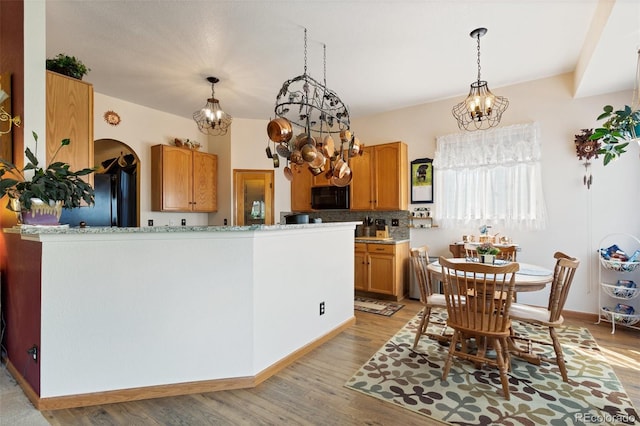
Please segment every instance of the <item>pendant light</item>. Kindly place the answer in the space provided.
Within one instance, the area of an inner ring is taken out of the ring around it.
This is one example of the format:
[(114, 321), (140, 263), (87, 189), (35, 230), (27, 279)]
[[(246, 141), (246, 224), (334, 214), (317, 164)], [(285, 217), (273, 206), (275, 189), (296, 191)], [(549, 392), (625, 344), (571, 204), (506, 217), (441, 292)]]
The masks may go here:
[(471, 38), (477, 39), (477, 64), (478, 68), (477, 81), (471, 83), (470, 93), (465, 100), (454, 107), (452, 112), (458, 123), (459, 129), (472, 131), (477, 130), (484, 130), (498, 125), (502, 115), (508, 106), (508, 100), (504, 97), (494, 95), (490, 90), (486, 81), (481, 80), (480, 51), (480, 38), (487, 33), (487, 28), (477, 28), (470, 33)]
[(219, 82), (218, 78), (209, 76), (206, 80), (211, 83), (212, 91), (211, 97), (207, 99), (206, 105), (201, 109), (193, 114), (193, 117), (197, 124), (200, 131), (203, 133), (214, 136), (220, 136), (226, 134), (232, 122), (232, 117), (221, 109), (219, 100), (215, 98), (214, 85)]

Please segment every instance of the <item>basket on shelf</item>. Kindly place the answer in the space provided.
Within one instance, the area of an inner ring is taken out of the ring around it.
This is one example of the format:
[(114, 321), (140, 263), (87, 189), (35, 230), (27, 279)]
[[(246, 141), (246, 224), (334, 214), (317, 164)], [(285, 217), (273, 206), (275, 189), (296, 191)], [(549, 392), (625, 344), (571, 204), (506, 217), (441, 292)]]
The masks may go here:
[(602, 289), (610, 296), (618, 299), (631, 300), (640, 295), (640, 288), (621, 287), (620, 285), (616, 284), (611, 284), (601, 283)]
[(640, 316), (632, 314), (626, 314), (615, 312), (615, 310), (610, 308), (605, 307), (600, 310), (608, 320), (616, 323), (621, 325), (630, 326), (634, 325), (640, 321)]
[(617, 260), (607, 260), (600, 256), (600, 261), (603, 266), (607, 269), (619, 272), (631, 272), (635, 271), (640, 264), (640, 262), (632, 262)]

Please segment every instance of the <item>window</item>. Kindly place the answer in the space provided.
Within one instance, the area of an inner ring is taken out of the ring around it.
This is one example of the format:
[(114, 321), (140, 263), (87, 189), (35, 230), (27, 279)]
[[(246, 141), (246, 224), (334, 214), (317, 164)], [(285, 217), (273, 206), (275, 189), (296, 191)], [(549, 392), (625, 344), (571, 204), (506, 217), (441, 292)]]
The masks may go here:
[(541, 145), (539, 139), (539, 125), (535, 124), (517, 125), (485, 131), (462, 133), (438, 137), (434, 163), (435, 198), (438, 202), (434, 217), (442, 227), (477, 227), (488, 224), (502, 228), (532, 230), (546, 228), (546, 210), (542, 191), (541, 168)]

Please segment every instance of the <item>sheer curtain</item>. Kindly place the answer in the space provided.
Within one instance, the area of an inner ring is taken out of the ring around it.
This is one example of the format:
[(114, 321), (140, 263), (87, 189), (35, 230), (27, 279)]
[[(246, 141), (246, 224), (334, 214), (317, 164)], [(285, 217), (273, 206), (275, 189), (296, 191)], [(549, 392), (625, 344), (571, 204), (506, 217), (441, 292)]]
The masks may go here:
[(469, 132), (438, 137), (434, 163), (434, 199), (437, 205), (434, 217), (442, 227), (477, 227), (487, 224), (504, 229), (520, 229), (527, 230), (544, 229), (546, 225), (546, 211), (542, 189), (541, 172), (541, 145), (539, 139), (539, 125), (535, 123), (510, 126), (487, 131)]

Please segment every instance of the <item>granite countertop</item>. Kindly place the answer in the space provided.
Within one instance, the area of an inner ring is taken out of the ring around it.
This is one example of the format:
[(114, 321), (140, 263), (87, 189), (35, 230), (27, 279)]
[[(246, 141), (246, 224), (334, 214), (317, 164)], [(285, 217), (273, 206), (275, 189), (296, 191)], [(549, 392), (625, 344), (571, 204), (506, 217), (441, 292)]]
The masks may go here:
[(356, 243), (379, 244), (391, 244), (393, 245), (411, 241), (408, 239), (391, 239), (393, 238), (385, 239), (381, 239), (362, 237), (356, 237), (355, 240)]
[(32, 234), (123, 234), (146, 233), (177, 233), (200, 232), (226, 232), (249, 231), (265, 231), (316, 228), (341, 226), (346, 225), (352, 225), (354, 226), (360, 222), (327, 222), (323, 223), (301, 224), (252, 225), (248, 226), (168, 226), (146, 227), (69, 227), (68, 225), (52, 226), (17, 225), (12, 228), (5, 228), (4, 232), (9, 233)]

